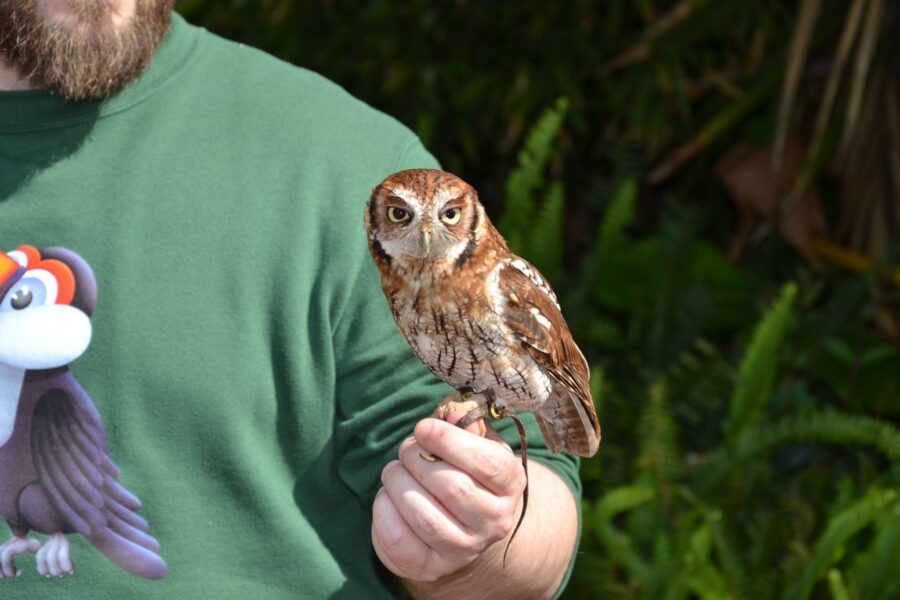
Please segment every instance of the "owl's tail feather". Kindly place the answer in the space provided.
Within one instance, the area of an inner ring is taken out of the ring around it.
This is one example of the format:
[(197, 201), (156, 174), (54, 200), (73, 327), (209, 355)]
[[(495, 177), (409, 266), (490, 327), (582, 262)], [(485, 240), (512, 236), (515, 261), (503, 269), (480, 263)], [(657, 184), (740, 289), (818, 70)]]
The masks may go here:
[(556, 386), (551, 396), (535, 415), (536, 419), (548, 448), (555, 453), (564, 450), (583, 457), (592, 457), (598, 450), (600, 438), (600, 426), (595, 413), (584, 405), (585, 400), (561, 386)]
[(168, 569), (166, 562), (157, 554), (159, 546), (155, 539), (143, 533), (134, 531), (125, 531), (117, 532), (112, 528), (121, 529), (116, 525), (111, 523), (109, 528), (100, 529), (87, 538), (94, 547), (109, 560), (131, 574), (147, 579), (160, 579), (166, 576)]

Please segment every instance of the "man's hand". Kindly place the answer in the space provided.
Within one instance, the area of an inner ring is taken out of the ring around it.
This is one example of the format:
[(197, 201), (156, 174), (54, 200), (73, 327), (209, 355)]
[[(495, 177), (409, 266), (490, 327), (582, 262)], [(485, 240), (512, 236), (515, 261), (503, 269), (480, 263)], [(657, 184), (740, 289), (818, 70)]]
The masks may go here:
[[(373, 508), (372, 540), (378, 557), (396, 576), (417, 581), (432, 581), (458, 571), (475, 560), (487, 549), (509, 535), (518, 520), (522, 495), (526, 482), (525, 473), (520, 461), (493, 428), (488, 425), (486, 438), (480, 437), (441, 420), (430, 418), (418, 422), (412, 437), (404, 441), (399, 450), (399, 460), (392, 461), (384, 469), (381, 477), (383, 485), (376, 497)], [(429, 453), (439, 456), (443, 461), (428, 462), (421, 455)], [(453, 423), (463, 416), (455, 412), (449, 419)], [(474, 432), (478, 422), (468, 426)]]

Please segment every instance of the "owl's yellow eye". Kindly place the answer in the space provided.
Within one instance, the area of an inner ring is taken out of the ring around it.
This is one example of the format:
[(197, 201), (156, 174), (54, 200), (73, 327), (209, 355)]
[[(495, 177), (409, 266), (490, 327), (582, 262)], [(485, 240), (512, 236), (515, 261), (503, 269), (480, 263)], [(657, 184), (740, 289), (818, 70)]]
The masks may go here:
[(454, 225), (460, 222), (461, 216), (461, 210), (458, 208), (451, 208), (443, 212), (441, 216), (441, 220), (446, 223), (450, 225)]
[(387, 210), (387, 215), (390, 221), (396, 223), (401, 223), (407, 221), (411, 219), (411, 212), (405, 209), (397, 207), (389, 207)]

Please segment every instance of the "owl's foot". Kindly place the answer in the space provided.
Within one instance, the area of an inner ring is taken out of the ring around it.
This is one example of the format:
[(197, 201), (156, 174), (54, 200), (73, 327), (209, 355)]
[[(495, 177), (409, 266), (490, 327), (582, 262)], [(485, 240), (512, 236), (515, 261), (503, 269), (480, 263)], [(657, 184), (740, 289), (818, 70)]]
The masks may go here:
[[(446, 397), (432, 412), (432, 417), (447, 421), (452, 413), (465, 413), (463, 417), (454, 424), (463, 429), (474, 423), (478, 423), (478, 429), (475, 433), (483, 438), (486, 434), (486, 427), (484, 423), (485, 412), (484, 408), (485, 400), (482, 396), (469, 391)], [(421, 458), (430, 462), (439, 462), (441, 458), (429, 453), (420, 453)]]
[(40, 574), (48, 578), (52, 576), (61, 577), (65, 574), (74, 574), (74, 565), (71, 559), (68, 539), (61, 533), (53, 533), (50, 538), (38, 551), (36, 557), (37, 569)]
[(478, 423), (478, 429), (475, 433), (482, 437), (486, 436), (486, 428), (484, 422), (485, 413), (484, 408), (486, 401), (482, 395), (467, 391), (456, 396), (452, 395), (441, 402), (432, 413), (432, 417), (447, 421), (452, 413), (462, 412), (466, 414), (454, 424), (458, 427), (465, 429), (473, 423)]
[(26, 552), (37, 553), (41, 547), (40, 543), (37, 539), (15, 536), (0, 545), (0, 580), (4, 579), (13, 578), (21, 574), (21, 570), (16, 567), (14, 563), (15, 557)]

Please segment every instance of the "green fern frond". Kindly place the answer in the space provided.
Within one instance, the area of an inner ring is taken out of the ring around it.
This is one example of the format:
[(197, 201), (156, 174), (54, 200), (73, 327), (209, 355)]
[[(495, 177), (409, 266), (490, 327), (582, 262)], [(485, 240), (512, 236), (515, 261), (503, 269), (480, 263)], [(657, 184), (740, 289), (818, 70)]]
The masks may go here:
[(833, 600), (851, 600), (850, 596), (845, 584), (841, 572), (837, 569), (833, 568), (828, 571), (827, 578), (830, 592)]
[(709, 445), (718, 439), (720, 417), (727, 408), (737, 377), (737, 370), (732, 363), (724, 358), (716, 347), (703, 338), (696, 338), (688, 350), (684, 352), (667, 372), (666, 378), (669, 395), (679, 400), (673, 407), (673, 414), (683, 430), (689, 430), (695, 434), (690, 441), (692, 449), (702, 451), (709, 451)]
[(618, 564), (633, 576), (647, 590), (653, 585), (653, 569), (635, 547), (631, 537), (620, 532), (612, 523), (612, 519), (618, 514), (629, 511), (655, 498), (654, 490), (641, 486), (623, 486), (609, 491), (590, 509), (590, 522), (585, 521), (585, 525), (589, 527), (589, 531), (603, 544), (606, 553), (614, 563)]
[(774, 383), (778, 361), (779, 350), (790, 320), (791, 310), (797, 291), (796, 284), (788, 283), (782, 290), (779, 298), (756, 328), (749, 347), (741, 364), (738, 383), (731, 401), (730, 413), (725, 426), (728, 436), (734, 436), (758, 421), (769, 398)]
[(721, 511), (717, 510), (706, 511), (715, 550), (723, 567), (724, 575), (728, 581), (733, 595), (737, 598), (751, 598), (748, 582), (749, 580), (743, 560), (726, 528)]
[(606, 254), (624, 245), (626, 241), (625, 230), (632, 225), (635, 219), (638, 186), (636, 178), (627, 178), (621, 184), (612, 198), (605, 212), (599, 229), (598, 242), (601, 251)]
[(868, 417), (827, 411), (788, 418), (772, 423), (768, 423), (743, 432), (729, 446), (721, 448), (712, 454), (707, 462), (698, 469), (699, 480), (698, 484), (699, 490), (709, 490), (742, 463), (785, 443), (813, 442), (830, 444), (872, 446), (893, 461), (900, 461), (900, 431), (885, 421)]
[(655, 491), (649, 488), (641, 486), (623, 486), (609, 491), (600, 500), (596, 505), (593, 511), (598, 523), (608, 523), (619, 513), (626, 512), (652, 499), (655, 495)]
[(864, 498), (831, 518), (824, 532), (818, 540), (812, 557), (803, 572), (799, 580), (785, 596), (786, 600), (804, 600), (809, 597), (815, 583), (821, 579), (839, 556), (839, 548), (848, 540), (868, 525), (890, 504), (895, 503), (897, 495), (894, 490), (871, 489)]
[(654, 271), (660, 274), (652, 276), (653, 285), (646, 313), (642, 315), (646, 320), (645, 355), (647, 364), (654, 367), (662, 367), (676, 358), (695, 335), (693, 319), (689, 318), (700, 305), (690, 301), (685, 283), (692, 280), (691, 268), (692, 264), (691, 250), (696, 236), (697, 212), (687, 207), (672, 203), (667, 207), (660, 226), (661, 230)]
[(695, 566), (691, 575), (687, 580), (688, 588), (703, 600), (732, 600), (736, 597), (728, 590), (725, 580), (720, 572), (710, 563)]
[(523, 253), (552, 283), (558, 280), (563, 271), (564, 209), (564, 188), (560, 182), (554, 182), (548, 189), (546, 196), (537, 212), (537, 216), (529, 228), (527, 237), (523, 242)]
[(649, 470), (655, 485), (666, 505), (670, 504), (672, 493), (671, 486), (680, 476), (680, 461), (677, 446), (677, 426), (668, 408), (665, 384), (661, 380), (651, 386), (650, 399), (642, 417), (644, 445), (637, 464), (640, 468)]
[(544, 112), (527, 135), (525, 145), (518, 155), (518, 165), (506, 180), (506, 203), (504, 212), (498, 220), (498, 228), (508, 240), (512, 249), (516, 252), (523, 250), (513, 241), (522, 240), (537, 211), (537, 204), (533, 193), (543, 185), (543, 173), (554, 151), (554, 143), (567, 113), (569, 104), (568, 99), (560, 97), (555, 105)]
[(526, 167), (523, 171), (532, 178), (529, 183), (536, 184), (540, 182), (540, 173), (546, 165), (551, 154), (551, 147), (568, 112), (569, 106), (569, 99), (560, 96), (553, 107), (546, 109), (527, 137), (525, 146), (519, 155), (519, 162), (521, 166)]
[[(695, 554), (697, 549), (703, 548), (705, 554), (710, 554), (710, 550), (714, 550), (720, 565), (723, 584), (728, 591), (729, 597), (740, 598), (750, 598), (754, 596), (749, 592), (748, 579), (744, 566), (745, 560), (736, 549), (726, 529), (726, 525), (722, 510), (716, 508), (712, 508), (687, 487), (679, 487), (679, 497), (695, 509), (705, 523), (704, 528), (708, 533), (702, 538), (692, 537), (691, 544)], [(697, 545), (702, 541), (704, 545)]]
[(654, 569), (657, 573), (677, 573), (682, 557), (678, 551), (677, 555), (673, 546), (674, 540), (672, 535), (664, 529), (660, 528), (657, 531), (653, 541), (653, 551), (652, 558)]
[(860, 597), (869, 600), (888, 600), (900, 597), (900, 578), (896, 577), (900, 570), (900, 504), (896, 504), (889, 514), (882, 517), (877, 524), (878, 531), (870, 547), (855, 559), (852, 570), (853, 579), (858, 585)]
[(640, 554), (634, 546), (631, 537), (622, 533), (611, 525), (607, 524), (597, 528), (596, 532), (603, 545), (606, 552), (612, 560), (626, 570), (630, 575), (636, 579), (645, 590), (652, 589), (654, 581), (654, 570)]

